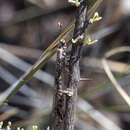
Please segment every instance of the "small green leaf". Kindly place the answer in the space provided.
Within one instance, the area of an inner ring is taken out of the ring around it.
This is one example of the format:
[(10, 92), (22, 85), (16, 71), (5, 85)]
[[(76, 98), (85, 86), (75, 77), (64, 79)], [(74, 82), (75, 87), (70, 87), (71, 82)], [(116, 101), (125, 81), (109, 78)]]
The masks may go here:
[(93, 18), (94, 19), (99, 17), (99, 16), (98, 12), (95, 12)]
[(91, 41), (90, 35), (86, 35), (84, 42), (84, 43), (88, 45)]
[(9, 121), (7, 127), (7, 129), (10, 129), (11, 127), (11, 123), (12, 125), (11, 121)]
[(38, 128), (38, 126), (37, 125), (33, 125), (32, 128), (32, 130), (37, 130)]
[(17, 127), (17, 130), (20, 130), (20, 127)]
[(92, 45), (98, 42), (98, 40), (94, 40), (94, 41), (88, 43), (88, 45)]
[(98, 42), (98, 40), (91, 41), (90, 35), (87, 35), (85, 38), (84, 43), (88, 45), (90, 45), (94, 44)]
[(76, 7), (79, 7), (80, 6), (80, 2), (77, 0), (75, 2)]
[(76, 43), (76, 39), (75, 41), (72, 37), (72, 41), (71, 39), (72, 43)]
[(86, 35), (85, 40), (85, 41), (90, 42), (91, 42), (91, 40), (90, 35)]
[(68, 95), (70, 97), (72, 97), (73, 96), (73, 92), (70, 92), (69, 90)]
[(1, 121), (0, 124), (0, 129), (2, 129), (3, 125), (3, 121)]
[(89, 22), (92, 23), (99, 21), (103, 18), (99, 16), (98, 12), (95, 12), (93, 18), (90, 19)]
[(47, 130), (50, 130), (50, 127), (48, 125)]

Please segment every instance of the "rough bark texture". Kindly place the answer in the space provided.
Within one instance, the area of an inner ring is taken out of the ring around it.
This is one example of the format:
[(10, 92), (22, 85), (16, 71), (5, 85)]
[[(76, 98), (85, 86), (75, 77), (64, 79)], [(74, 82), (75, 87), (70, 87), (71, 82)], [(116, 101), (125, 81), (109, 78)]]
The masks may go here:
[(53, 110), (52, 113), (52, 128), (50, 129), (55, 130), (63, 130), (64, 128), (64, 122), (65, 106), (65, 94), (61, 91), (64, 90), (63, 76), (64, 60), (65, 62), (64, 51), (64, 45), (62, 44), (65, 44), (61, 42), (58, 47), (57, 52), (57, 58), (56, 63), (57, 61), (56, 68), (56, 88), (55, 86), (54, 90), (55, 88), (54, 93)]
[(82, 44), (85, 34), (85, 30), (88, 24), (88, 22), (86, 22), (87, 6), (87, 0), (80, 0), (80, 7), (77, 8), (76, 15), (76, 20), (74, 32), (73, 37), (76, 41), (76, 43), (66, 44), (65, 41), (62, 40), (58, 47), (57, 55), (57, 59), (56, 80), (54, 99), (53, 103), (52, 120), (52, 125), (51, 130), (74, 130), (75, 114), (76, 109), (77, 89), (80, 78), (79, 64), (80, 54), (82, 46)]

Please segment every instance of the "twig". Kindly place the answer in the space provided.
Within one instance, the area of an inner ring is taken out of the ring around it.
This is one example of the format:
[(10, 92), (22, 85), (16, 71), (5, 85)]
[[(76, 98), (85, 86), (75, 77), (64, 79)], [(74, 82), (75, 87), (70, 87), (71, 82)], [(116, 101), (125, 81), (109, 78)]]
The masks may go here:
[[(83, 45), (82, 43), (84, 39), (85, 35), (85, 29), (87, 28), (88, 24), (88, 22), (86, 20), (88, 4), (88, 1), (84, 0), (78, 1), (80, 2), (80, 6), (77, 8), (76, 15), (76, 19), (75, 26), (74, 30), (73, 39), (78, 39), (79, 36), (80, 38), (76, 43), (72, 43), (71, 41), (72, 50), (71, 48), (70, 53), (71, 54), (67, 53), (66, 57), (70, 57), (69, 58), (68, 67), (67, 64), (65, 69), (68, 71), (66, 73), (68, 78), (66, 84), (65, 85), (65, 89), (69, 89), (67, 90), (72, 91), (72, 96), (66, 96), (66, 106), (65, 110), (64, 125), (64, 129), (67, 130), (72, 130), (74, 129), (75, 115), (76, 108), (77, 92), (78, 84), (80, 80), (79, 60), (80, 58), (82, 46)], [(68, 61), (68, 58), (66, 58), (67, 59)]]
[(77, 92), (78, 82), (80, 81), (79, 64), (80, 55), (81, 49), (83, 44), (82, 44), (85, 34), (85, 30), (88, 24), (88, 22), (86, 22), (87, 7), (88, 2), (86, 0), (82, 0), (78, 2), (80, 2), (80, 6), (77, 9), (76, 14), (76, 18), (74, 31), (73, 38), (75, 42), (76, 43), (71, 42), (71, 44), (67, 45), (66, 42), (67, 44), (66, 39), (64, 43), (60, 42), (59, 47), (58, 45), (57, 60), (57, 67), (56, 84), (54, 94), (53, 108), (52, 115), (52, 123), (51, 130), (72, 130), (74, 129), (75, 115), (76, 106)]

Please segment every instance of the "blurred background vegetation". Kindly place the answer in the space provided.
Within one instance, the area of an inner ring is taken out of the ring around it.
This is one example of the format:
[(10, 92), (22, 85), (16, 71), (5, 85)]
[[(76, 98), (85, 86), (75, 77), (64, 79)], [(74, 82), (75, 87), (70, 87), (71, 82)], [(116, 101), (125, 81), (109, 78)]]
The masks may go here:
[[(92, 39), (98, 39), (98, 43), (91, 46), (84, 46), (83, 52), (80, 64), (81, 68), (81, 77), (91, 79), (88, 81), (80, 81), (78, 93), (79, 97), (80, 97), (77, 104), (77, 116), (75, 128), (77, 130), (126, 130), (130, 129), (130, 108), (117, 91), (112, 84), (105, 73), (101, 58), (103, 58), (106, 52), (108, 52), (115, 48), (124, 47), (128, 50), (128, 46), (130, 46), (130, 0), (104, 0), (98, 10), (99, 14), (104, 18), (101, 21), (89, 26), (87, 33), (90, 34)], [(24, 74), (31, 65), (35, 63), (42, 53), (74, 19), (75, 8), (69, 5), (66, 0), (0, 0), (0, 93), (4, 92), (9, 86), (16, 82), (18, 78)], [(10, 121), (14, 124), (12, 126), (14, 130), (18, 126), (25, 128), (26, 130), (30, 130), (32, 125), (38, 125), (39, 130), (45, 130), (49, 125), (50, 112), (52, 107), (53, 91), (55, 75), (55, 56), (47, 62), (47, 63), (29, 82), (20, 89), (18, 93), (11, 98), (0, 110), (0, 121), (4, 121), (5, 127), (8, 121)], [(127, 52), (120, 53), (114, 55), (109, 58), (109, 66), (118, 82), (127, 93), (129, 96), (130, 92), (130, 54)], [(58, 22), (62, 22), (62, 28), (59, 32), (58, 26)]]

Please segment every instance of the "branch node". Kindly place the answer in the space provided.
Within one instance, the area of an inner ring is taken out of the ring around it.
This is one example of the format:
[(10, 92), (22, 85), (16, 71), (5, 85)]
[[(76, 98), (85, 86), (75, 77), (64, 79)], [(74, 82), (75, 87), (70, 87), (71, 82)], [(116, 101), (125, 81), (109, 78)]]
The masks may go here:
[(93, 18), (90, 18), (89, 23), (92, 24), (95, 22), (99, 21), (103, 18), (99, 16), (98, 12), (95, 12)]
[(70, 41), (73, 41), (71, 42), (75, 44), (76, 43), (83, 40), (84, 38), (84, 36), (82, 35), (80, 35), (75, 39), (71, 38), (73, 39)]
[(88, 81), (93, 79), (85, 78), (80, 78), (80, 81)]
[(70, 97), (74, 96), (73, 95), (73, 91), (71, 90), (59, 90), (60, 93), (67, 95)]

